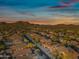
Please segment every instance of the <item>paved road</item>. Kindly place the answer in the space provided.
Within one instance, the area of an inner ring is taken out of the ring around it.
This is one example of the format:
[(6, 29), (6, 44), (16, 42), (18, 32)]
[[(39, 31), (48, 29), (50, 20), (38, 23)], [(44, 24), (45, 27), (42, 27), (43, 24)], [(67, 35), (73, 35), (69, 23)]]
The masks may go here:
[(39, 44), (34, 41), (30, 36), (26, 35), (23, 36), (29, 40), (29, 41), (33, 43), (43, 52), (46, 57), (47, 55), (47, 59), (56, 59), (50, 54), (49, 54), (47, 50)]
[(68, 45), (70, 46), (66, 45), (64, 45), (68, 48), (71, 48), (72, 49), (78, 53), (79, 53), (79, 48), (73, 45)]
[(39, 32), (33, 32), (41, 36), (45, 37), (45, 39), (48, 39), (46, 40), (51, 39), (51, 38), (46, 35), (44, 35)]
[[(69, 45), (71, 46), (67, 46), (68, 49), (68, 47), (72, 49), (78, 53), (79, 53), (79, 48), (73, 45)], [(49, 39), (51, 38), (45, 35), (43, 35), (39, 32), (33, 32), (35, 33), (46, 38), (46, 39), (50, 38)], [(78, 42), (77, 40), (76, 42)]]

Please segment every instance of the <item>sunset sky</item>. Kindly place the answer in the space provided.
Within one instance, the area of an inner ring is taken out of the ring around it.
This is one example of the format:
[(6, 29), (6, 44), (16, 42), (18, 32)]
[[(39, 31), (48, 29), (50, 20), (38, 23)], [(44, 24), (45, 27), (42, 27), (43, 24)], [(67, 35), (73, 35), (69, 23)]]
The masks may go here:
[(79, 17), (79, 0), (0, 0), (0, 17), (6, 17), (21, 18), (25, 18), (29, 19), (27, 18), (32, 19), (43, 19), (41, 20), (50, 19), (54, 19), (61, 18), (61, 16), (68, 17), (72, 17), (76, 18)]

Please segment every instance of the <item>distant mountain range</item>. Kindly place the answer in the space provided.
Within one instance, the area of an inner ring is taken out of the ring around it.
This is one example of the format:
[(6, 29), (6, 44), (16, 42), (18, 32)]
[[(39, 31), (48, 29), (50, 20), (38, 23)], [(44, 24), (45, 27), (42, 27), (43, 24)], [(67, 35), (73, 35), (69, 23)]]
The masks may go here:
[(24, 21), (24, 22), (28, 21), (29, 23), (36, 24), (47, 25), (51, 25), (64, 24), (69, 25), (70, 24), (79, 25), (79, 19), (77, 18), (75, 18), (71, 17), (73, 18), (69, 17), (62, 17), (55, 19), (44, 20), (40, 19), (42, 20), (38, 19), (26, 19), (14, 18), (2, 17), (0, 17), (0, 22), (5, 22), (12, 23), (18, 21)]

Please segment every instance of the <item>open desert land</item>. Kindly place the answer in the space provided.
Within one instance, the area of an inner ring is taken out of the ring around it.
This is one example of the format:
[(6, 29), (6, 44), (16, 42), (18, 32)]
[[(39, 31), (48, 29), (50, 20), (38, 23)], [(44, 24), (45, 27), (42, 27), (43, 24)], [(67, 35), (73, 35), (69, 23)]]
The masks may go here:
[[(49, 25), (45, 23), (46, 24), (40, 24), (32, 23), (28, 21), (21, 21), (11, 22), (13, 21), (9, 22), (2, 22), (4, 21), (0, 22), (0, 54), (1, 58), (20, 59), (79, 59), (79, 25), (77, 24), (61, 24), (53, 25)], [(3, 19), (5, 18), (0, 18)]]

